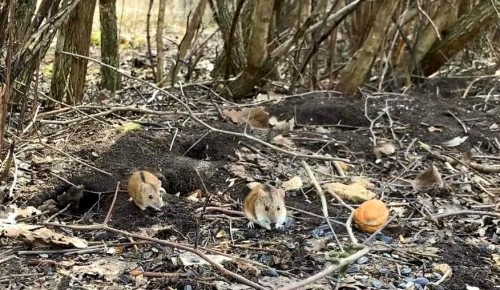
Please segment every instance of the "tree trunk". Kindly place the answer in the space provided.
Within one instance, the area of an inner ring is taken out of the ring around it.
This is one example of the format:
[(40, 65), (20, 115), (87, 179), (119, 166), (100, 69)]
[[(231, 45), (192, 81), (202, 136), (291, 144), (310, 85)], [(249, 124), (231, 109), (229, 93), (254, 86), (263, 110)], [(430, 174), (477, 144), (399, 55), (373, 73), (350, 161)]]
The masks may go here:
[(423, 59), (421, 64), (423, 75), (428, 76), (434, 73), (443, 65), (457, 53), (465, 47), (469, 42), (477, 37), (491, 25), (498, 21), (498, 16), (497, 11), (500, 10), (500, 0), (493, 0), (491, 1), (484, 1), (473, 9), (471, 12), (459, 18), (455, 24), (450, 29), (443, 39), (434, 44), (434, 45)]
[(160, 0), (159, 5), (158, 16), (157, 20), (156, 43), (157, 50), (156, 65), (156, 83), (160, 85), (162, 81), (164, 73), (164, 51), (163, 36), (164, 22), (166, 6), (166, 0)]
[[(222, 0), (216, 0), (215, 3), (216, 7), (211, 8), (216, 10), (216, 20), (220, 29), (224, 43), (224, 51), (217, 59), (212, 76), (217, 77), (215, 76), (233, 75), (237, 74), (243, 70), (245, 66), (245, 50), (243, 44), (244, 44), (240, 25), (236, 24), (234, 27), (234, 31), (231, 31), (233, 20), (229, 9), (232, 1)], [(246, 5), (256, 0), (248, 0)]]
[(388, 28), (391, 21), (391, 18), (399, 3), (397, 0), (386, 0), (380, 3), (376, 19), (373, 24), (362, 46), (355, 54), (342, 71), (340, 85), (341, 89), (344, 93), (351, 94), (357, 91), (359, 87), (363, 84), (370, 71), (381, 46), (382, 46)]
[(228, 85), (229, 92), (233, 97), (235, 99), (241, 99), (248, 92), (252, 89), (255, 84), (256, 77), (263, 66), (268, 56), (267, 46), (268, 32), (273, 11), (274, 0), (259, 0), (256, 4), (256, 9), (253, 24), (253, 29), (250, 38), (250, 43), (247, 54), (247, 66), (240, 76)]
[[(88, 60), (61, 54), (56, 52), (53, 69), (54, 73), (51, 84), (51, 88), (50, 95), (57, 100), (62, 100), (64, 95), (66, 96), (66, 102), (73, 105), (82, 101), (83, 97), (87, 64)], [(71, 52), (79, 55), (88, 56), (90, 45), (90, 38), (92, 25), (92, 21), (96, 4), (96, 0), (86, 0), (80, 2), (70, 16), (65, 25), (60, 31), (58, 38), (57, 48), (62, 48), (63, 51)]]
[(195, 33), (198, 29), (202, 21), (203, 15), (206, 9), (207, 4), (209, 0), (200, 0), (196, 8), (194, 13), (191, 18), (185, 34), (179, 46), (179, 50), (175, 64), (171, 69), (169, 74), (169, 78), (172, 86), (176, 83), (177, 76), (181, 65), (181, 60), (183, 60), (186, 55), (189, 48), (193, 40)]
[[(102, 62), (116, 68), (119, 68), (119, 58), (118, 35), (116, 11), (116, 0), (99, 0), (99, 10), (101, 29), (101, 58)], [(101, 66), (101, 77), (102, 81), (101, 83), (102, 87), (114, 93), (117, 90), (121, 89), (121, 75), (114, 70), (105, 66)]]

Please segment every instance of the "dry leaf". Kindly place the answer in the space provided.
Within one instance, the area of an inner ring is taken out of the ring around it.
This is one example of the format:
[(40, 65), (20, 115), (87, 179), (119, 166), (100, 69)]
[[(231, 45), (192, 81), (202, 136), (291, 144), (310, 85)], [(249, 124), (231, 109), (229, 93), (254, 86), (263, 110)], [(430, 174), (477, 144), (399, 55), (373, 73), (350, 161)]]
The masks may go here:
[(393, 154), (396, 152), (396, 148), (393, 143), (387, 142), (382, 142), (384, 143), (379, 143), (373, 150), (373, 152), (377, 159), (376, 163), (380, 162), (380, 159), (384, 156), (388, 156)]
[(414, 190), (418, 191), (435, 185), (438, 185), (438, 187), (442, 187), (444, 185), (442, 179), (441, 180), (441, 175), (437, 168), (433, 165), (431, 167), (419, 175), (416, 179), (411, 181), (412, 187), (413, 185)]
[(462, 137), (456, 137), (452, 139), (441, 143), (442, 146), (449, 147), (455, 147), (461, 144), (466, 140), (468, 139), (468, 136), (464, 136)]
[(59, 245), (72, 245), (77, 248), (87, 248), (88, 245), (86, 240), (75, 237), (72, 237), (57, 233), (49, 229), (38, 226), (21, 223), (12, 225), (8, 224), (0, 224), (0, 233), (8, 237), (17, 238), (21, 238), (29, 242), (34, 243), (54, 244)]
[(355, 182), (347, 185), (335, 182), (324, 185), (328, 192), (332, 192), (336, 194), (345, 201), (358, 202), (363, 202), (375, 198), (375, 193), (374, 193), (366, 188), (366, 184), (370, 182), (363, 181), (359, 180)]
[(295, 147), (295, 144), (290, 139), (286, 138), (281, 135), (277, 135), (272, 139), (272, 143), (275, 144), (283, 146), (289, 148), (289, 149)]
[(286, 191), (299, 189), (303, 187), (303, 183), (300, 177), (299, 176), (295, 176), (293, 177), (287, 181), (283, 182), (281, 187)]
[(438, 273), (442, 275), (443, 275), (447, 272), (451, 272), (452, 270), (452, 268), (447, 264), (444, 263), (440, 264), (435, 264), (433, 267), (433, 271)]
[(240, 111), (233, 109), (225, 109), (221, 112), (233, 122), (239, 124), (246, 124), (247, 120), (251, 128), (269, 128), (269, 118), (268, 114), (264, 109), (264, 107), (260, 106), (255, 108), (244, 108)]
[(254, 178), (250, 177), (246, 171), (245, 167), (242, 165), (235, 164), (231, 164), (229, 168), (231, 173), (233, 175), (248, 181), (252, 181), (253, 179)]
[(79, 276), (88, 275), (101, 277), (107, 281), (113, 281), (118, 279), (119, 275), (123, 274), (129, 265), (129, 262), (122, 261), (116, 258), (108, 257), (96, 261), (88, 265), (79, 266), (79, 265), (72, 267), (72, 275)]

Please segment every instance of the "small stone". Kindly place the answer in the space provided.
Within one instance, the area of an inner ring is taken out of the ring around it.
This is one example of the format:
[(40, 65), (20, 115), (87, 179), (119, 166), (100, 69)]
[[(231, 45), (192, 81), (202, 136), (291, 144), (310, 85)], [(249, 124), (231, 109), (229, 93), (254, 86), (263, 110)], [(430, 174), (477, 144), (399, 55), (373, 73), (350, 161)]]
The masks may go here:
[(364, 256), (360, 257), (357, 261), (358, 264), (365, 264), (368, 260), (368, 258)]
[(391, 271), (390, 270), (386, 268), (381, 268), (380, 270), (379, 268), (379, 273), (386, 275), (387, 274)]
[(353, 265), (346, 270), (346, 273), (350, 274), (351, 273), (356, 273), (360, 271), (360, 266), (356, 264)]
[(290, 249), (294, 249), (298, 247), (299, 243), (297, 242), (289, 242), (291, 243), (287, 243), (287, 247)]
[(183, 288), (183, 290), (192, 290), (193, 289), (191, 285), (187, 284), (189, 285), (185, 285)]
[(389, 236), (385, 235), (380, 235), (379, 234), (378, 239), (387, 244), (391, 244), (393, 240), (393, 238)]
[(401, 273), (402, 275), (406, 275), (410, 273), (411, 273), (411, 269), (409, 267), (405, 266), (401, 269)]
[(149, 252), (145, 252), (142, 254), (142, 258), (145, 259), (149, 259), (153, 254), (154, 253), (147, 251)]
[(373, 288), (374, 286), (376, 289), (380, 289), (382, 287), (382, 283), (378, 280), (376, 280), (372, 281)]
[(190, 260), (191, 263), (199, 263), (200, 261), (200, 259), (196, 257), (191, 257)]
[(415, 282), (413, 283), (418, 284), (422, 286), (426, 286), (429, 282), (430, 281), (426, 278), (422, 277), (420, 278), (418, 278), (413, 281)]
[(431, 279), (437, 280), (441, 279), (442, 275), (440, 273), (434, 272), (433, 272), (431, 276)]
[(272, 257), (269, 255), (263, 255), (259, 257), (259, 262), (263, 264), (267, 264), (265, 265), (269, 264), (270, 260), (271, 262)]
[(404, 282), (399, 282), (397, 287), (402, 289), (406, 289), (408, 284), (407, 282), (403, 281)]
[(266, 269), (265, 273), (267, 276), (274, 277), (278, 277), (279, 275), (276, 269), (274, 268), (269, 268), (267, 269)]
[(325, 234), (324, 230), (320, 229), (317, 228), (312, 231), (312, 234), (313, 238), (320, 238), (324, 236)]

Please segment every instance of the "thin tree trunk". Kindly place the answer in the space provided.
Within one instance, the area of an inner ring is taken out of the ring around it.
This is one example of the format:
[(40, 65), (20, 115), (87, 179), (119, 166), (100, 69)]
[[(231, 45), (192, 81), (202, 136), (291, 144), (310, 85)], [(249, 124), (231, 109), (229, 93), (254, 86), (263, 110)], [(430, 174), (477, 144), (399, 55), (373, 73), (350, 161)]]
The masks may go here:
[(498, 10), (500, 10), (500, 0), (494, 0), (490, 1), (484, 1), (467, 14), (458, 19), (441, 41), (437, 41), (424, 58), (421, 65), (424, 76), (428, 76), (434, 73), (443, 65), (457, 53), (461, 50), (471, 41), (477, 38), (482, 32), (487, 30), (489, 26), (494, 24), (498, 19)]
[(263, 66), (268, 56), (267, 46), (268, 32), (273, 11), (274, 0), (259, 0), (256, 5), (255, 18), (254, 16), (253, 29), (250, 38), (250, 43), (247, 54), (247, 66), (241, 75), (229, 85), (229, 92), (235, 99), (239, 99), (243, 97), (245, 93), (249, 92), (253, 88), (256, 77)]
[(185, 34), (179, 46), (179, 50), (175, 64), (170, 70), (169, 77), (171, 83), (173, 86), (176, 82), (177, 77), (181, 64), (181, 60), (183, 60), (186, 55), (188, 50), (192, 43), (195, 33), (201, 25), (202, 19), (207, 6), (208, 0), (200, 0), (190, 21)]
[(164, 51), (163, 36), (164, 22), (166, 6), (166, 0), (160, 0), (159, 5), (157, 24), (156, 39), (157, 53), (156, 62), (157, 66), (156, 71), (156, 83), (160, 85), (163, 78), (164, 72)]
[(386, 0), (379, 4), (379, 9), (376, 17), (377, 21), (374, 21), (372, 26), (362, 46), (355, 54), (346, 66), (342, 71), (340, 85), (342, 91), (348, 94), (354, 93), (365, 81), (370, 71), (381, 46), (383, 42), (393, 14), (400, 2), (396, 0)]
[[(87, 69), (87, 60), (82, 58), (77, 58), (70, 56), (56, 53), (53, 69), (54, 73), (51, 84), (51, 90), (50, 95), (57, 100), (62, 100), (66, 95), (66, 102), (73, 105), (79, 103), (83, 100), (86, 73)], [(58, 39), (57, 48), (61, 47), (65, 51), (71, 52), (80, 55), (88, 56), (90, 45), (90, 38), (92, 25), (92, 21), (96, 4), (96, 0), (86, 0), (80, 2), (70, 16), (65, 25), (60, 31)]]
[[(101, 30), (101, 58), (102, 62), (116, 68), (119, 68), (119, 58), (118, 35), (116, 11), (116, 0), (99, 0), (99, 6)], [(115, 71), (105, 66), (101, 66), (102, 87), (114, 93), (116, 90), (121, 89), (121, 75)]]

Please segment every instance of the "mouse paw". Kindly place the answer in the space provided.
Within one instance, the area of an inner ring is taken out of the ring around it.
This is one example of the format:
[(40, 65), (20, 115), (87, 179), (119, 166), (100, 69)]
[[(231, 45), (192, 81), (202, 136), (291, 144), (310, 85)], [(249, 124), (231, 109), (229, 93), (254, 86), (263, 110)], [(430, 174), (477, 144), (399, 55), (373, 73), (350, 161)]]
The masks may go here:
[(251, 221), (250, 220), (247, 224), (247, 227), (253, 229), (255, 227), (253, 222)]

